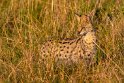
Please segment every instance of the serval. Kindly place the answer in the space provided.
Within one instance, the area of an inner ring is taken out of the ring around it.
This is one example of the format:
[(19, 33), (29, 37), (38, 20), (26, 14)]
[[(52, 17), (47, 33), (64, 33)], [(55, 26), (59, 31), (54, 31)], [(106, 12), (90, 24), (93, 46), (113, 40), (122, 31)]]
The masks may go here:
[(81, 15), (83, 16), (77, 16), (78, 25), (79, 25), (77, 30), (79, 35), (78, 34), (77, 38), (71, 39), (56, 40), (50, 40), (44, 43), (41, 47), (41, 56), (44, 61), (47, 57), (51, 57), (49, 58), (54, 59), (55, 63), (60, 64), (71, 65), (72, 63), (76, 64), (80, 62), (80, 61), (85, 63), (88, 64), (92, 63), (94, 57), (96, 53), (96, 44), (95, 46), (96, 39), (95, 32), (93, 28), (92, 22), (91, 21), (90, 16), (86, 15)]

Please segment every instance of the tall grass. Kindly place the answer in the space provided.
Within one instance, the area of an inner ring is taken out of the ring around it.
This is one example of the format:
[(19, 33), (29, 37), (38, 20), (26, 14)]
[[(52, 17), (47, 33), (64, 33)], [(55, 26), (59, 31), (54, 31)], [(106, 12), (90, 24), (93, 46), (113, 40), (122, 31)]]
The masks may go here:
[(65, 0), (1, 0), (0, 3), (0, 82), (11, 83), (41, 83), (43, 82), (48, 83), (57, 82), (64, 83), (68, 82), (73, 83), (91, 82), (92, 83), (124, 83), (124, 0), (100, 0), (99, 6), (95, 7), (95, 15), (91, 17), (93, 17), (93, 25), (96, 30), (97, 40), (97, 46), (96, 65), (90, 72), (86, 72), (80, 64), (76, 70), (72, 71), (70, 74), (62, 69), (57, 73), (55, 72), (54, 67), (54, 63), (49, 62), (45, 66), (41, 65), (40, 56), (40, 51), (39, 47), (43, 44), (42, 43), (50, 39), (59, 39), (72, 38), (76, 37), (76, 30), (78, 25), (75, 16), (75, 12), (81, 14), (87, 14), (91, 12), (94, 8), (96, 1), (94, 0), (71, 0), (73, 1)]

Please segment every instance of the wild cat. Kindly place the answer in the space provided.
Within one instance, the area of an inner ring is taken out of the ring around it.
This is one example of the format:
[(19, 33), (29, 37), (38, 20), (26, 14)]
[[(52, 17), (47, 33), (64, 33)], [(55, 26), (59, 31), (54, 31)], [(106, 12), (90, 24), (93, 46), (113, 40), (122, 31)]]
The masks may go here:
[(46, 42), (43, 44), (42, 44), (41, 48), (40, 52), (41, 50), (41, 56), (43, 60), (44, 60), (49, 57), (49, 58), (53, 59), (55, 63), (60, 64), (70, 65), (74, 63), (75, 64), (80, 63), (78, 62), (83, 62), (87, 64), (93, 63), (92, 62), (94, 57), (96, 53), (96, 46), (94, 42), (96, 42), (96, 40), (95, 31), (94, 31), (92, 23), (90, 17), (87, 15), (83, 15), (81, 16), (77, 16), (77, 20), (79, 25), (77, 30), (78, 34), (79, 34), (77, 38), (71, 39), (66, 39), (55, 41), (57, 40), (50, 40)]

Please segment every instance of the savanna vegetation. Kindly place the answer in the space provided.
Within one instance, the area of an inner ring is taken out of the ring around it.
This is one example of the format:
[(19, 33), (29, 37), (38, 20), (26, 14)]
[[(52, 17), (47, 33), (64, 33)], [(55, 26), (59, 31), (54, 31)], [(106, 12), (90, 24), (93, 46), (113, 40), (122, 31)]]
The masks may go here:
[[(88, 83), (124, 83), (124, 0), (99, 0), (99, 3), (96, 5), (97, 0), (0, 0), (0, 83)], [(74, 38), (77, 36), (76, 32), (78, 24), (75, 17), (75, 13), (81, 14), (88, 14), (92, 12), (92, 9), (95, 15), (91, 16), (93, 21), (93, 26), (96, 31), (97, 39), (97, 55), (95, 56), (96, 60), (96, 65), (87, 72), (81, 65), (77, 65), (76, 70), (75, 68), (70, 71), (66, 71), (62, 68), (56, 72), (54, 68), (54, 63), (48, 62), (50, 64), (42, 65), (40, 59), (39, 61), (40, 51), (39, 47), (43, 44), (42, 43), (50, 39), (59, 39)]]

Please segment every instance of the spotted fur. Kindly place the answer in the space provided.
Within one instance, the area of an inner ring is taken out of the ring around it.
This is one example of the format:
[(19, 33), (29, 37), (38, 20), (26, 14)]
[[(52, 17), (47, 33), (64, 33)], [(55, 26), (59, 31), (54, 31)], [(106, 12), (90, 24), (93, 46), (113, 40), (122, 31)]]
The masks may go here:
[(74, 39), (70, 39), (56, 40), (52, 40), (48, 41), (42, 45), (41, 49), (41, 53), (42, 59), (46, 59), (48, 57), (53, 58), (56, 63), (63, 63), (67, 64), (78, 63), (80, 61), (84, 61), (82, 62), (86, 61), (89, 65), (89, 61), (91, 63), (96, 53), (96, 45), (93, 43), (97, 41), (96, 40), (95, 32), (92, 25), (91, 21), (89, 17), (85, 15), (82, 16), (77, 18), (78, 20), (79, 25), (78, 30), (79, 35), (78, 37)]

